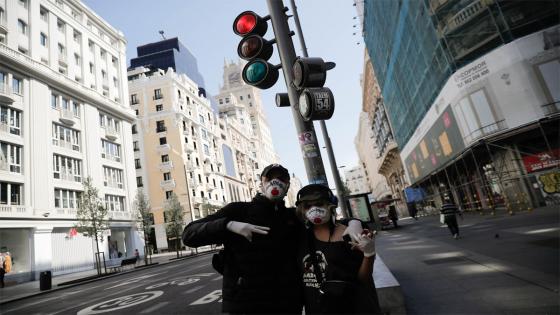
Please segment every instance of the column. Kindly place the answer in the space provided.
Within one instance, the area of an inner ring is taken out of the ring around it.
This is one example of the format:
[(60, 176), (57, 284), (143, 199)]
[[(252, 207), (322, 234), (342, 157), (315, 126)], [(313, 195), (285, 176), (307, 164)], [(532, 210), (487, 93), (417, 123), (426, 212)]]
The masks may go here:
[(32, 247), (33, 255), (32, 265), (31, 269), (33, 279), (39, 279), (39, 273), (43, 271), (51, 270), (52, 254), (52, 228), (34, 228), (32, 238), (33, 243)]

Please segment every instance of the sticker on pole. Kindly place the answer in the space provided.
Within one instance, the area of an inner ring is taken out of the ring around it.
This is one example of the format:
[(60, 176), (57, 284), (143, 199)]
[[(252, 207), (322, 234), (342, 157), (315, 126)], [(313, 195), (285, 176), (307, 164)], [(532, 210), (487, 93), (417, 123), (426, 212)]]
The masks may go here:
[(79, 315), (98, 314), (103, 313), (110, 312), (126, 308), (146, 302), (154, 299), (160, 296), (165, 292), (162, 291), (149, 291), (120, 297), (99, 303), (81, 310), (76, 314)]
[(313, 132), (308, 131), (306, 132), (300, 133), (298, 137), (299, 137), (300, 146), (301, 145), (311, 144), (315, 143), (315, 138), (313, 134)]

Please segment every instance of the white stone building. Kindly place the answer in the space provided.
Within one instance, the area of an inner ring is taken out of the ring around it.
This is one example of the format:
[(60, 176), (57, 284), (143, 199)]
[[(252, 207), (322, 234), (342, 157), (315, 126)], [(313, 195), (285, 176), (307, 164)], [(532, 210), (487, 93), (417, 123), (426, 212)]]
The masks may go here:
[(184, 210), (185, 224), (206, 216), (230, 200), (226, 195), (225, 169), (223, 163), (223, 144), (227, 138), (227, 124), (213, 112), (209, 100), (199, 93), (199, 86), (184, 74), (178, 74), (171, 67), (166, 70), (140, 67), (128, 70), (129, 89), (131, 106), (137, 115), (137, 119), (132, 131), (137, 185), (143, 189), (150, 201), (154, 222), (150, 243), (159, 251), (174, 247), (176, 241), (173, 236), (168, 237), (166, 232), (165, 201), (175, 192)]
[(367, 193), (371, 193), (367, 177), (363, 168), (360, 164), (347, 170), (345, 170), (345, 182), (352, 195), (356, 194)]
[(11, 252), (14, 262), (14, 271), (7, 275), (7, 280), (23, 281), (36, 278), (40, 271), (51, 270), (57, 274), (93, 268), (95, 246), (92, 240), (74, 232), (76, 210), (84, 178), (90, 176), (109, 209), (111, 227), (100, 246), (106, 258), (120, 252), (125, 256), (132, 256), (136, 247), (142, 252), (143, 244), (137, 235), (132, 219), (131, 206), (136, 186), (134, 179), (131, 126), (134, 116), (127, 103), (126, 59), (125, 54), (126, 43), (123, 34), (112, 27), (79, 1), (67, 0), (3, 0), (0, 4), (0, 247)]
[(278, 163), (279, 158), (273, 146), (271, 134), (262, 102), (259, 89), (244, 83), (241, 77), (241, 72), (245, 63), (241, 61), (237, 63), (230, 63), (224, 62), (223, 85), (220, 89), (220, 93), (214, 97), (218, 105), (220, 115), (227, 116), (229, 121), (236, 120), (240, 128), (239, 138), (241, 143), (236, 145), (234, 155), (241, 170), (246, 166), (247, 172), (243, 181), (248, 182), (251, 195), (253, 195), (258, 184), (253, 185), (251, 182), (259, 182), (260, 173), (265, 166), (274, 163)]

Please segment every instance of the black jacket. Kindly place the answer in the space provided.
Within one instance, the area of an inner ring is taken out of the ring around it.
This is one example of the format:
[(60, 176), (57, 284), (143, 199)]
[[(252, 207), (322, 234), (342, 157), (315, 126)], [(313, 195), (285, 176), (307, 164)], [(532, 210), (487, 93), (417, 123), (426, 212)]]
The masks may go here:
[[(238, 202), (230, 203), (216, 213), (199, 220), (192, 222), (185, 228), (182, 236), (184, 244), (191, 247), (213, 244), (224, 244), (225, 254), (223, 277), (223, 289), (222, 294), (223, 300), (222, 311), (230, 313), (288, 313), (301, 314), (303, 302), (303, 291), (297, 263), (298, 245), (298, 236), (303, 227), (301, 223), (296, 216), (294, 208), (286, 208), (283, 203), (274, 203), (258, 194), (251, 202)], [(268, 235), (253, 234), (252, 242), (237, 234), (228, 231), (226, 226), (229, 221), (236, 221), (270, 227)]]

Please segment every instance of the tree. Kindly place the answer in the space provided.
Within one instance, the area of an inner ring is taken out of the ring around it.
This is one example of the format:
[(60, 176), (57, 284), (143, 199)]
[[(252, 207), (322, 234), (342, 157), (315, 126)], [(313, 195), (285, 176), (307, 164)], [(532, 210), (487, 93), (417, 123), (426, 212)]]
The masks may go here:
[(144, 257), (145, 265), (149, 264), (148, 263), (148, 253), (151, 253), (151, 249), (149, 247), (149, 238), (151, 225), (153, 224), (152, 219), (151, 209), (148, 198), (144, 193), (142, 189), (138, 189), (136, 197), (134, 202), (134, 206), (136, 210), (138, 228), (142, 231), (145, 243), (144, 250)]
[(86, 236), (95, 240), (96, 248), (97, 250), (96, 255), (97, 271), (100, 276), (101, 272), (101, 269), (99, 253), (99, 241), (103, 242), (103, 232), (109, 228), (108, 212), (102, 201), (98, 195), (98, 189), (93, 186), (91, 177), (87, 177), (83, 183), (83, 191), (80, 196), (76, 217), (78, 222), (75, 226), (78, 232), (82, 233)]
[(175, 237), (175, 243), (177, 258), (179, 258), (179, 251), (181, 243), (181, 239), (180, 236), (182, 232), (184, 223), (183, 214), (184, 210), (178, 199), (177, 195), (173, 192), (170, 197), (167, 201), (165, 205), (165, 214), (167, 219), (167, 223), (166, 230), (167, 234)]

